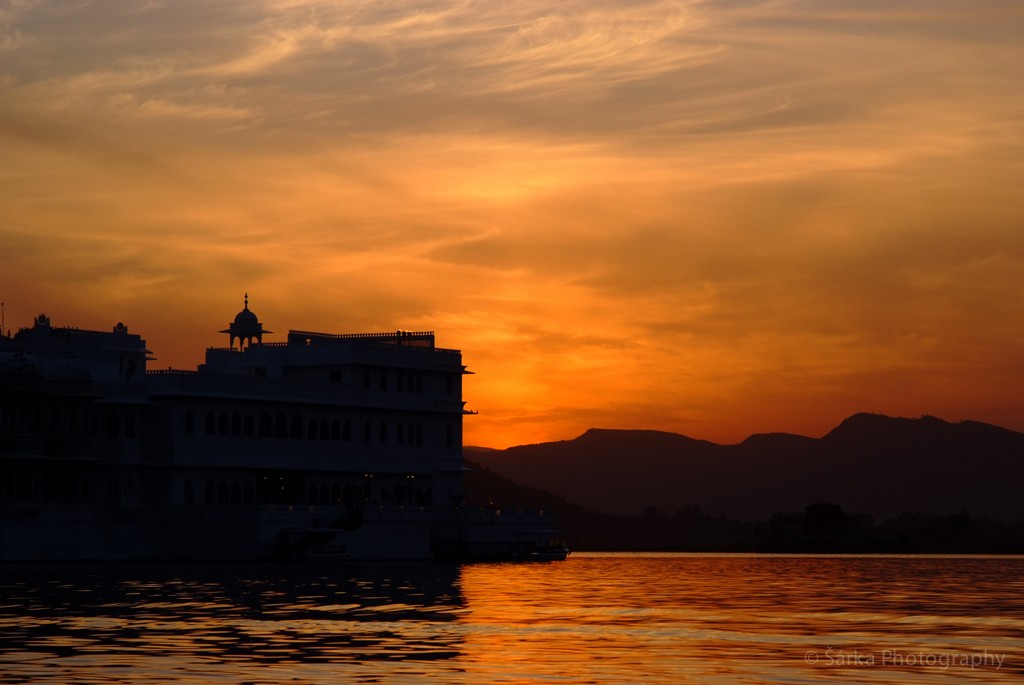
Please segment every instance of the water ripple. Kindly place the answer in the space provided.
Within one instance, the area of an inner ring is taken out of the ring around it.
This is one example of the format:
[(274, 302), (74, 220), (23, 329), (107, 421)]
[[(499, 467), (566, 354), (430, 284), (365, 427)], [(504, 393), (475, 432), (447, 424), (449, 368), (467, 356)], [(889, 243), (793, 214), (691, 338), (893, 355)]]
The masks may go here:
[[(444, 564), (339, 565), (334, 567), (147, 565), (19, 566), (0, 568), (0, 683), (252, 683), (400, 682), (405, 683), (791, 683), (824, 681), (890, 684), (1019, 682), (1024, 672), (1024, 558), (1015, 557), (825, 557), (714, 555), (576, 555), (563, 564)], [(1003, 658), (967, 666), (962, 659)]]

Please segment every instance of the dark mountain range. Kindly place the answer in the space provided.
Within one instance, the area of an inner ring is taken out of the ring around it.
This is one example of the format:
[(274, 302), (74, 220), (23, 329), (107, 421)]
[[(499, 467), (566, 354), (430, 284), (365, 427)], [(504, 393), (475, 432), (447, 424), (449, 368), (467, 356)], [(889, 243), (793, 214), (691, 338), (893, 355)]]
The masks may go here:
[(863, 512), (882, 520), (906, 511), (939, 514), (964, 512), (1005, 521), (1024, 520), (1024, 434), (977, 422), (950, 423), (933, 417), (907, 419), (857, 413), (820, 439), (787, 434), (758, 434), (736, 445), (721, 445), (666, 432), (592, 429), (575, 439), (489, 451), (467, 449), (467, 456), (479, 465), (521, 484), (541, 489), (591, 511), (622, 516), (638, 516), (651, 507), (667, 514), (684, 510), (742, 520), (765, 520), (778, 512), (799, 512), (812, 502), (834, 502), (848, 511)]
[(516, 483), (476, 464), (472, 460), (479, 452), (473, 448), (467, 448), (467, 470), (465, 474), (466, 506), (507, 510), (541, 510), (553, 516), (555, 525), (574, 550), (655, 550), (735, 552), (760, 550), (757, 532), (766, 528), (766, 524), (759, 525), (704, 516), (693, 510), (682, 511), (672, 518), (643, 516), (627, 517), (589, 511), (543, 490)]

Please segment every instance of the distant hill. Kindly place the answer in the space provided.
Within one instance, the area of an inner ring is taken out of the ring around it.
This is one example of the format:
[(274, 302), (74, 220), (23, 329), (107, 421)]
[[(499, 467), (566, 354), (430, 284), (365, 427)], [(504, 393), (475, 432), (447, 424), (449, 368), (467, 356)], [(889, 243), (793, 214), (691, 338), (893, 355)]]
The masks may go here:
[(932, 417), (909, 419), (856, 413), (820, 439), (788, 434), (758, 434), (736, 445), (721, 445), (667, 432), (593, 429), (574, 439), (491, 451), (467, 449), (467, 456), (481, 466), (518, 483), (544, 490), (584, 509), (620, 516), (641, 516), (649, 506), (668, 515), (683, 509), (696, 509), (706, 515), (746, 520), (765, 520), (776, 512), (801, 511), (812, 502), (836, 502), (848, 511), (865, 512), (883, 520), (905, 511), (941, 514), (962, 512), (1008, 521), (1024, 520), (1024, 434), (975, 421), (951, 423)]
[[(464, 477), (466, 496), (466, 506), (510, 510), (542, 511), (555, 516), (558, 529), (577, 546), (583, 541), (588, 548), (603, 547), (612, 516), (590, 512), (548, 492), (516, 483), (474, 463), (479, 452), (472, 448), (466, 448), (466, 471)], [(617, 537), (610, 545), (613, 549), (621, 542)]]
[(686, 551), (754, 551), (760, 549), (756, 531), (763, 526), (706, 517), (693, 510), (682, 511), (670, 520), (664, 517), (627, 517), (589, 511), (545, 491), (516, 483), (473, 462), (480, 453), (479, 448), (466, 448), (465, 506), (510, 510), (541, 510), (550, 515), (562, 538), (576, 550), (663, 550)]

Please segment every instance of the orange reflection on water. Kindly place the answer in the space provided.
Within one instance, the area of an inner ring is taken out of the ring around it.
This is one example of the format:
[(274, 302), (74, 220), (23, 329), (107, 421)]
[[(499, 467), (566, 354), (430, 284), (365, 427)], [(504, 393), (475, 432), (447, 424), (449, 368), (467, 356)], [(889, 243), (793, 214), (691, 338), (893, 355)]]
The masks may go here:
[[(33, 569), (0, 567), (0, 684), (90, 685), (100, 682), (207, 685), (211, 682), (316, 685), (356, 682), (481, 685), (496, 683), (639, 683), (658, 685), (685, 683), (806, 683), (823, 681), (893, 685), (1021, 682), (1024, 671), (1024, 557), (947, 557), (574, 554), (567, 562), (529, 564), (348, 564), (317, 566), (94, 565), (75, 569), (53, 565)], [(999, 656), (1001, 662), (966, 665), (953, 661), (957, 657)]]
[[(808, 557), (720, 555), (577, 555), (564, 564), (466, 566), (459, 585), (470, 611), (464, 616), (463, 659), (470, 682), (523, 683), (529, 682), (616, 683), (798, 682), (945, 683), (1017, 681), (1024, 665), (1024, 599), (1007, 600), (1007, 593), (1024, 568), (1024, 559), (980, 559), (913, 557)], [(958, 658), (993, 656), (992, 660), (968, 667), (956, 662)]]

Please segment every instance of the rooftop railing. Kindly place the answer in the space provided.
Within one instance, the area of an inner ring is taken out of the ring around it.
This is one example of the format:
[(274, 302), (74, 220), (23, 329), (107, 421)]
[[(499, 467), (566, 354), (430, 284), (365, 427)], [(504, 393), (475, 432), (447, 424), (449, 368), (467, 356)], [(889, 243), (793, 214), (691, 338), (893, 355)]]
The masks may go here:
[(433, 331), (417, 332), (400, 330), (395, 332), (377, 333), (332, 334), (308, 331), (291, 330), (288, 335), (289, 341), (311, 341), (358, 340), (385, 341), (391, 344), (406, 344), (412, 346), (422, 346), (422, 343), (428, 343), (432, 348), (434, 341), (434, 335)]
[[(399, 331), (392, 333), (363, 333), (335, 334), (290, 330), (287, 342), (269, 342), (253, 343), (248, 347), (259, 348), (286, 348), (290, 346), (313, 346), (319, 344), (329, 345), (333, 343), (356, 342), (392, 347), (403, 347), (447, 354), (461, 354), (461, 350), (436, 347), (434, 333), (430, 331), (421, 332)], [(242, 354), (248, 348), (228, 347), (208, 347), (207, 352), (230, 354)]]
[(192, 376), (200, 374), (198, 370), (190, 370), (169, 368), (167, 369), (147, 369), (146, 375), (159, 376)]

